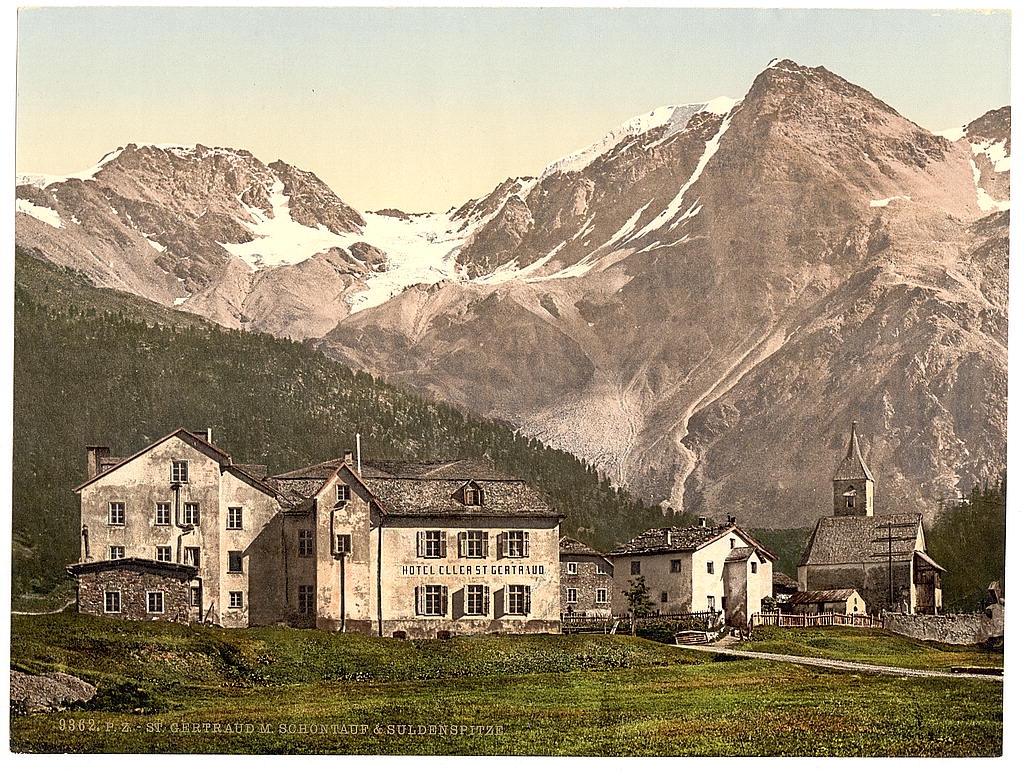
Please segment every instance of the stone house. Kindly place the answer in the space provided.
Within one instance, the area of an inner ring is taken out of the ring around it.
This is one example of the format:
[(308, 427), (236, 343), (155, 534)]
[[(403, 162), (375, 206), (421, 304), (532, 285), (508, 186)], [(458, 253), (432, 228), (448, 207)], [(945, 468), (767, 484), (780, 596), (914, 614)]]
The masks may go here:
[(611, 618), (612, 594), (614, 589), (613, 566), (610, 560), (591, 546), (567, 536), (562, 536), (559, 546), (561, 568), (560, 575), (562, 588), (561, 609), (563, 614), (580, 614), (588, 617)]
[(628, 613), (624, 594), (631, 581), (643, 577), (659, 614), (676, 614), (710, 610), (723, 613), (727, 624), (739, 627), (747, 625), (752, 614), (761, 610), (761, 600), (772, 595), (772, 565), (777, 556), (747, 533), (730, 518), (728, 523), (716, 526), (702, 519), (697, 526), (654, 528), (607, 553), (614, 566), (613, 612), (617, 615)]
[[(87, 447), (87, 481), (75, 489), (81, 497), (81, 562), (68, 569), (79, 578), (80, 590), (101, 579), (114, 583), (116, 576), (127, 578), (122, 560), (131, 559), (131, 573), (148, 572), (147, 584), (164, 580), (168, 594), (176, 593), (180, 572), (169, 570), (174, 565), (194, 568), (187, 589), (189, 604), (188, 619), (232, 627), (272, 624), (280, 618), (280, 609), (273, 591), (274, 576), (277, 572), (281, 513), (277, 491), (259, 476), (266, 471), (260, 467), (234, 463), (229, 455), (212, 444), (208, 433), (178, 429), (127, 458), (112, 457), (108, 447)], [(124, 602), (118, 610), (103, 610), (104, 614), (125, 618), (178, 617), (166, 610), (140, 614), (136, 605)], [(84, 612), (91, 612), (96, 606), (86, 602)]]
[(863, 599), (855, 589), (834, 589), (818, 591), (802, 591), (794, 594), (782, 605), (786, 613), (813, 615), (832, 613), (848, 615), (864, 614), (866, 606)]
[[(68, 569), (80, 580), (80, 611), (127, 618), (199, 621), (234, 627), (280, 624), (396, 636), (430, 636), (477, 632), (558, 632), (560, 628), (558, 525), (562, 517), (524, 482), (472, 461), (358, 464), (350, 455), (270, 477), (264, 467), (238, 464), (212, 444), (208, 433), (179, 429), (127, 458), (114, 458), (107, 447), (87, 448), (87, 481), (80, 486), (82, 530), (81, 561)], [(141, 612), (135, 585), (165, 592), (164, 610)], [(121, 592), (122, 603), (100, 604), (97, 592)], [(179, 598), (184, 590), (188, 601), (188, 614), (181, 613)]]
[(833, 514), (818, 520), (798, 568), (797, 579), (801, 592), (855, 588), (866, 604), (866, 611), (873, 614), (885, 609), (905, 609), (911, 613), (933, 614), (942, 612), (941, 575), (945, 570), (927, 555), (922, 513), (894, 513), (877, 515), (874, 510), (874, 478), (862, 456), (854, 422), (846, 452), (833, 478)]

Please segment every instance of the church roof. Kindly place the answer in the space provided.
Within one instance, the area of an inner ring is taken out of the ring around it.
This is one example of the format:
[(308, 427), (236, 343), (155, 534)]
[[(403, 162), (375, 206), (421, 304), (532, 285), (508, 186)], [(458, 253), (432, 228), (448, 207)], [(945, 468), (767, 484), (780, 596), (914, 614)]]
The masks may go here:
[(851, 429), (850, 438), (846, 455), (841, 461), (835, 472), (834, 480), (865, 480), (875, 481), (862, 456), (856, 431), (857, 424), (854, 420)]
[(911, 559), (916, 549), (918, 534), (923, 522), (923, 515), (919, 513), (899, 513), (886, 515), (866, 516), (832, 516), (819, 519), (800, 564), (805, 565), (811, 564), (819, 565), (880, 562), (888, 561), (890, 553), (890, 524), (891, 528), (891, 554), (894, 561), (907, 561)]

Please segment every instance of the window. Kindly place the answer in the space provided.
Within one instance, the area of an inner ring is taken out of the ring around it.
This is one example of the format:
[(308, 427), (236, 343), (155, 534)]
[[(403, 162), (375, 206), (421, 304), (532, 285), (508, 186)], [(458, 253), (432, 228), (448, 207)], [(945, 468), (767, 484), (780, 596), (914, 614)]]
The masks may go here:
[(164, 591), (149, 591), (147, 594), (147, 609), (149, 613), (164, 613)]
[(104, 591), (104, 612), (109, 613), (121, 613), (121, 595), (120, 591)]
[(568, 603), (574, 603), (578, 602), (578, 592), (576, 588), (567, 588), (566, 593), (566, 599)]
[(468, 506), (481, 506), (483, 497), (482, 492), (478, 487), (472, 486), (467, 486), (464, 490), (464, 503)]
[(336, 498), (339, 503), (351, 501), (351, 489), (349, 485), (340, 483), (336, 485)]
[(111, 525), (125, 525), (125, 502), (109, 502), (108, 519), (108, 523)]
[(243, 591), (229, 591), (229, 601), (228, 605), (229, 609), (241, 609), (243, 606)]
[(672, 559), (670, 565), (670, 573), (682, 573), (682, 559)]
[(735, 538), (730, 538), (729, 541), (730, 545), (730, 549), (735, 548)]
[(170, 562), (172, 559), (172, 547), (168, 545), (156, 546), (156, 557), (157, 561), (161, 561)]
[(190, 605), (194, 607), (201, 607), (202, 603), (202, 589), (200, 584), (199, 586), (190, 586)]
[(611, 567), (604, 562), (598, 562), (596, 566), (596, 570), (597, 574), (606, 575), (611, 575)]
[(314, 587), (311, 585), (298, 585), (298, 612), (303, 615), (312, 615), (314, 612)]
[(568, 575), (578, 575), (578, 563), (572, 562), (567, 562), (566, 565), (566, 571)]
[(109, 559), (114, 560), (123, 559), (125, 556), (125, 546), (109, 546)]
[(200, 565), (200, 547), (184, 547), (184, 564), (199, 567)]
[(313, 556), (314, 552), (313, 530), (298, 530), (298, 556), (303, 557), (308, 557)]
[(667, 603), (669, 598), (669, 596), (667, 592), (662, 592), (661, 594), (661, 598), (660, 598), (662, 603)]
[(756, 574), (758, 570), (758, 563), (752, 561), (751, 566), (751, 572), (752, 574)]
[(716, 606), (715, 597), (708, 595), (707, 600), (708, 610), (712, 611), (716, 611)]
[(428, 558), (440, 558), (446, 556), (446, 544), (445, 532), (438, 530), (431, 530), (417, 532), (417, 556)]
[(847, 508), (855, 508), (856, 504), (856, 492), (855, 488), (851, 486), (843, 493)]
[(706, 562), (707, 568), (707, 573), (710, 574), (714, 574), (715, 570), (714, 569), (714, 563), (712, 562), (708, 562), (707, 564)]
[(484, 616), (489, 615), (490, 611), (490, 590), (488, 586), (484, 585), (467, 585), (465, 592), (465, 615)]
[(641, 571), (641, 564), (639, 560), (635, 560), (630, 562), (630, 571), (631, 575), (640, 575)]
[(530, 612), (530, 587), (523, 585), (511, 585), (507, 587), (507, 605), (506, 612), (511, 615), (528, 615)]
[(488, 556), (488, 532), (479, 530), (471, 530), (459, 533), (459, 556), (467, 558), (484, 558)]
[(606, 604), (608, 601), (608, 590), (605, 588), (596, 588), (596, 602), (599, 604)]
[(351, 553), (351, 534), (335, 534), (335, 554), (347, 554)]
[(239, 573), (243, 572), (243, 553), (240, 551), (228, 551), (228, 572), (235, 573)]
[(243, 518), (242, 507), (229, 507), (228, 510), (227, 517), (226, 528), (232, 530), (241, 530), (243, 527)]
[(501, 556), (506, 557), (525, 557), (529, 556), (529, 534), (525, 531), (517, 530), (519, 531), (508, 531), (503, 534), (503, 547)]
[(171, 525), (171, 504), (168, 502), (159, 502), (156, 504), (155, 523), (157, 525)]
[(448, 594), (448, 587), (441, 585), (426, 585), (416, 587), (416, 609), (417, 615), (430, 616), (447, 616)]
[(186, 483), (189, 481), (188, 476), (188, 460), (174, 460), (171, 464), (171, 483)]
[(182, 525), (189, 525), (198, 526), (200, 522), (200, 504), (192, 502), (194, 503), (185, 503), (183, 506)]

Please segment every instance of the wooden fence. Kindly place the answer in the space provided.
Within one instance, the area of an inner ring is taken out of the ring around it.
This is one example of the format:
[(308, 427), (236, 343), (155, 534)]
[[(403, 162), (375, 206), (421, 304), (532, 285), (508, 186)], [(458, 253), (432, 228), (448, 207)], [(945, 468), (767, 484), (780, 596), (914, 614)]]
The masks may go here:
[(751, 626), (807, 627), (830, 626), (837, 625), (870, 628), (883, 628), (882, 620), (873, 616), (832, 613), (813, 614), (754, 613), (751, 618)]

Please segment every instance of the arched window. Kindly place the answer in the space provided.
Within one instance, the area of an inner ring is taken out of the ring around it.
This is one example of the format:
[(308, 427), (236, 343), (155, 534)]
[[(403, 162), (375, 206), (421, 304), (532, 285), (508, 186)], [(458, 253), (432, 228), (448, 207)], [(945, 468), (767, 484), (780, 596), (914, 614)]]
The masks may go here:
[(856, 489), (851, 486), (843, 493), (846, 508), (856, 508), (857, 494)]

